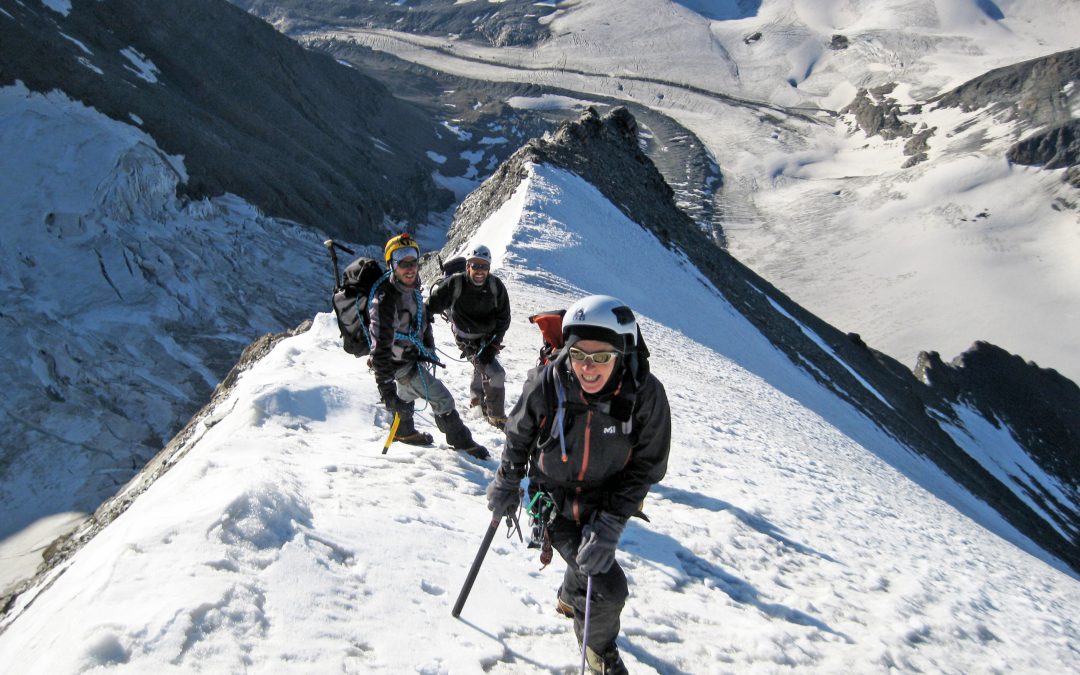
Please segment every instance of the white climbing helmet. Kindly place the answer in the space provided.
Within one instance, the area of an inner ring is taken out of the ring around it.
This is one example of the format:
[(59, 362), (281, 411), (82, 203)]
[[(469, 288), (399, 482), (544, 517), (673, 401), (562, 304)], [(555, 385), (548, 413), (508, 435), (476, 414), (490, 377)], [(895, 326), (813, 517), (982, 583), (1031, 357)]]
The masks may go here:
[(563, 318), (563, 340), (568, 345), (583, 339), (600, 340), (611, 344), (621, 351), (626, 351), (636, 345), (637, 331), (636, 319), (631, 309), (618, 299), (608, 295), (592, 295), (578, 300), (568, 308)]
[(492, 255), (490, 249), (486, 246), (481, 244), (473, 247), (466, 256), (467, 260), (480, 259), (490, 264), (492, 260)]

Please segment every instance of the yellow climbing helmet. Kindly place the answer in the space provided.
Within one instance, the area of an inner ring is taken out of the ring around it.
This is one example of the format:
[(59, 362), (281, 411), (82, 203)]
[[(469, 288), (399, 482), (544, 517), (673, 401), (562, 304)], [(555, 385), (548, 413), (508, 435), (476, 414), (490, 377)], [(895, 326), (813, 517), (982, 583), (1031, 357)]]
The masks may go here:
[(405, 248), (411, 248), (415, 249), (415, 255), (419, 257), (420, 250), (417, 242), (407, 233), (403, 233), (390, 239), (386, 244), (384, 248), (384, 258), (387, 265), (391, 266), (392, 257), (395, 251)]

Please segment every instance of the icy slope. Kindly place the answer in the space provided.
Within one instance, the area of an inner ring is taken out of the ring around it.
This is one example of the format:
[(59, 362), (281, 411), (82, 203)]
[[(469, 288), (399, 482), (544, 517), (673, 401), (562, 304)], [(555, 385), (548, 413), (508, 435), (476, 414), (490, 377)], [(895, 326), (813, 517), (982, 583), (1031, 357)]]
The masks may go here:
[(46, 545), (72, 520), (92, 511), (159, 451), (185, 420), (200, 406), (252, 338), (296, 323), (321, 301), (332, 276), (318, 235), (266, 217), (235, 196), (192, 202), (176, 198), (177, 183), (185, 179), (182, 158), (166, 156), (148, 135), (57, 94), (42, 96), (15, 86), (0, 89), (0, 147), (11, 150), (1, 153), (0, 284), (4, 299), (0, 329), (0, 373), (6, 385), (0, 446), (0, 556), (0, 590), (33, 572)]

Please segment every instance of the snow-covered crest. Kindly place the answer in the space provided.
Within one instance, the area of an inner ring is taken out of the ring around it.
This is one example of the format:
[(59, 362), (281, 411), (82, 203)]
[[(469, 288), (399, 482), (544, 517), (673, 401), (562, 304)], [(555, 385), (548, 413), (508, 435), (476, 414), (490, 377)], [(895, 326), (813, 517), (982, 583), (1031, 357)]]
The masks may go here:
[[(493, 249), (496, 272), (507, 281), (516, 312), (504, 353), (512, 393), (535, 361), (538, 333), (524, 318), (531, 312), (561, 306), (584, 292), (614, 292), (635, 307), (654, 355), (652, 365), (671, 398), (675, 437), (670, 473), (645, 504), (652, 523), (635, 521), (627, 529), (619, 556), (632, 581), (620, 645), (632, 672), (773, 672), (794, 667), (810, 672), (886, 670), (1060, 672), (1080, 667), (1070, 644), (1080, 637), (1071, 610), (1080, 600), (1079, 582), (979, 527), (877, 457), (885, 451), (903, 457), (906, 450), (792, 364), (673, 253), (571, 173), (535, 165), (513, 196), (474, 236)], [(496, 540), (459, 622), (448, 613), (488, 521), (482, 491), (495, 466), (448, 451), (394, 445), (386, 457), (379, 454), (389, 418), (380, 409), (373, 379), (341, 349), (332, 315), (318, 314), (310, 331), (283, 341), (240, 380), (186, 456), (73, 559), (65, 572), (0, 634), (0, 659), (23, 672), (72, 672), (110, 664), (129, 670), (568, 673), (577, 663), (571, 626), (551, 609), (562, 564), (541, 572), (534, 552), (515, 539)], [(860, 432), (848, 435), (747, 369), (774, 370), (808, 395), (826, 400)], [(468, 399), (467, 365), (450, 360), (443, 376), (460, 403)], [(659, 272), (651, 292), (631, 280), (616, 254)], [(496, 452), (503, 441), (472, 413), (466, 420)], [(910, 468), (943, 486), (950, 482), (928, 463), (909, 458)], [(435, 331), (444, 353), (456, 354), (445, 325)]]

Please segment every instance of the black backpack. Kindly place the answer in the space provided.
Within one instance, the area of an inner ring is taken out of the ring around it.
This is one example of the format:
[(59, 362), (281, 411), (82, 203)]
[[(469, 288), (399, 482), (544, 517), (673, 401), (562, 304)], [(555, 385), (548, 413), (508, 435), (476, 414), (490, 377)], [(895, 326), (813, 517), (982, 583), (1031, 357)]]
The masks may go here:
[(343, 340), (343, 345), (346, 352), (358, 357), (366, 356), (370, 353), (372, 345), (369, 326), (368, 308), (370, 301), (378, 287), (389, 277), (389, 273), (385, 271), (380, 261), (367, 257), (359, 257), (350, 263), (345, 269), (340, 282), (335, 288), (332, 297), (332, 303)]

